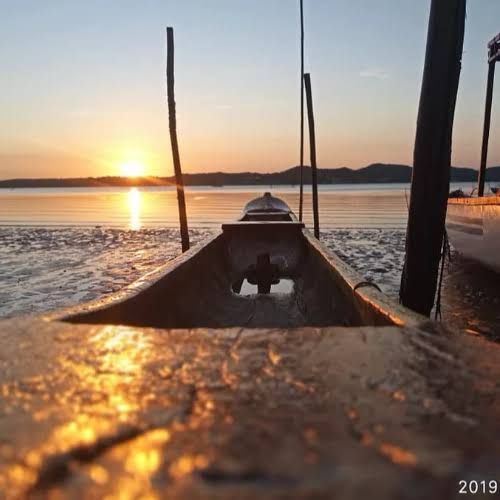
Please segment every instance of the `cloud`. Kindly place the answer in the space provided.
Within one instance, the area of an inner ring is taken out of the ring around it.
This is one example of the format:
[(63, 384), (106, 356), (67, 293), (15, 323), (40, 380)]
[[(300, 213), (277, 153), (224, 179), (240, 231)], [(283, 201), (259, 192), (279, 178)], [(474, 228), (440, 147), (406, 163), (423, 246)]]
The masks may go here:
[(359, 76), (363, 78), (372, 78), (380, 80), (384, 80), (389, 78), (389, 75), (387, 71), (381, 68), (371, 68), (360, 71)]

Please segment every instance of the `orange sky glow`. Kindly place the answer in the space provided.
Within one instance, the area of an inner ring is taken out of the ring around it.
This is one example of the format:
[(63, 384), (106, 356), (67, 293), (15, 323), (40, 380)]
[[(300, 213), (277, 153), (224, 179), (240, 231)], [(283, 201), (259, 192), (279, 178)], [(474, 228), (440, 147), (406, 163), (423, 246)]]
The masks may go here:
[[(176, 48), (176, 94), (179, 143), (183, 172), (232, 171), (276, 172), (298, 164), (299, 141), (298, 14), (295, 3), (283, 0), (244, 3), (227, 0), (152, 3), (140, 7), (116, 2), (48, 3), (29, 0), (32, 10), (13, 4), (0, 6), (2, 18), (8, 20), (0, 38), (4, 61), (0, 86), (0, 179), (26, 177), (65, 177), (119, 175), (173, 176), (168, 127), (165, 81), (165, 25), (174, 25)], [(319, 167), (360, 167), (376, 162), (411, 164), (430, 2), (390, 0), (371, 2), (344, 0), (306, 0), (306, 71), (311, 72), (314, 99)], [(469, 2), (462, 74), (455, 121), (453, 164), (477, 168), (479, 164), (486, 76), (486, 43), (500, 28), (500, 3), (496, 0)], [(493, 106), (489, 165), (500, 165), (500, 108)], [(80, 21), (74, 30), (61, 29), (77, 17)], [(115, 22), (117, 11), (121, 17), (119, 28)], [(494, 91), (500, 96), (499, 78)], [(366, 58), (366, 46), (370, 46), (370, 58)]]

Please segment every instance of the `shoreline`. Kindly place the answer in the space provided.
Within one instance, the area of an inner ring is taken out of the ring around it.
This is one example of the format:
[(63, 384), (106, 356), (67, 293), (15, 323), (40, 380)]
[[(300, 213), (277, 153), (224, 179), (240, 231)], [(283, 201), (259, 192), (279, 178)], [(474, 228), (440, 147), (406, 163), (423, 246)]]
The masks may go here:
[[(212, 172), (196, 173), (184, 172), (183, 177), (185, 186), (213, 186), (217, 187), (240, 186), (299, 185), (302, 177), (305, 186), (311, 184), (311, 167), (304, 165), (303, 173), (298, 165), (281, 171), (269, 172), (248, 171), (244, 172)], [(86, 187), (111, 187), (176, 186), (176, 180), (174, 176), (151, 176), (142, 175), (129, 177), (119, 176), (81, 177), (63, 178), (14, 178), (0, 180), (0, 188), (41, 188), (46, 187), (63, 188)], [(412, 167), (404, 164), (378, 163), (374, 163), (359, 168), (339, 167), (332, 168), (326, 167), (318, 168), (318, 185), (364, 184), (405, 183), (411, 182)], [(450, 173), (450, 182), (477, 182), (478, 170), (470, 167), (458, 167), (452, 166)], [(492, 166), (487, 169), (487, 177), (490, 182), (500, 182), (500, 166)]]

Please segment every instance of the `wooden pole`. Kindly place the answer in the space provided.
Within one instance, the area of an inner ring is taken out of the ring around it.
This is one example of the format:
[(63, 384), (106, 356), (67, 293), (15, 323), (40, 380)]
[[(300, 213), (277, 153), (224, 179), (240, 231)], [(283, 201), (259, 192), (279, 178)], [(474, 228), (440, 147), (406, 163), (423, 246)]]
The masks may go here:
[(176, 122), (176, 108), (174, 92), (174, 36), (172, 27), (167, 27), (167, 66), (166, 70), (167, 82), (167, 95), (169, 115), (169, 125), (173, 162), (174, 169), (176, 180), (178, 205), (179, 211), (180, 226), (182, 249), (183, 253), (190, 248), (184, 188), (180, 159), (177, 135)]
[(401, 283), (400, 298), (404, 305), (424, 315), (429, 315), (434, 303), (445, 223), (450, 171), (453, 122), (460, 74), (465, 24), (466, 0), (432, 0), (431, 4), (425, 61), (417, 122), (409, 215), (406, 240), (406, 254)]
[(495, 61), (489, 62), (486, 99), (485, 110), (483, 134), (481, 157), (481, 161), (478, 179), (478, 196), (482, 197), (484, 194), (484, 188), (485, 182), (489, 139), (491, 119), (492, 103), (494, 83), (495, 67)]
[(299, 221), (303, 221), (303, 204), (304, 164), (304, 27), (303, 4), (303, 0), (300, 0), (300, 18), (301, 40), (301, 50), (300, 55), (301, 59), (300, 90), (301, 93), (300, 98), (300, 182), (299, 205)]
[(310, 73), (304, 73), (304, 80), (307, 105), (310, 145), (310, 156), (312, 179), (312, 192), (313, 208), (314, 230), (314, 235), (318, 240), (320, 236), (319, 229), (318, 193), (317, 182), (316, 146), (315, 141), (315, 129), (313, 107)]

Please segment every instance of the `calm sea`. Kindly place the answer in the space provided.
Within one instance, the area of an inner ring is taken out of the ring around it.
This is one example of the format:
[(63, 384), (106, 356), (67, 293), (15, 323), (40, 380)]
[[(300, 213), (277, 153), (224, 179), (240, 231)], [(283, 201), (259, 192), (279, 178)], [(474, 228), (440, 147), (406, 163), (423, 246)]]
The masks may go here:
[[(176, 227), (178, 223), (177, 201), (175, 189), (168, 187), (147, 187), (143, 188), (88, 188), (0, 189), (0, 225), (61, 226), (100, 226), (136, 229), (151, 227)], [(322, 228), (402, 228), (406, 226), (407, 216), (407, 200), (410, 190), (410, 184), (357, 184), (353, 185), (324, 185), (319, 188), (320, 221)], [(287, 201), (294, 211), (298, 212), (298, 186), (243, 186), (239, 187), (191, 187), (186, 189), (186, 201), (190, 227), (215, 227), (221, 223), (238, 219), (245, 202), (268, 190)], [(306, 186), (304, 210), (306, 224), (312, 224), (310, 186)], [(465, 190), (470, 190), (472, 185), (461, 185)]]

